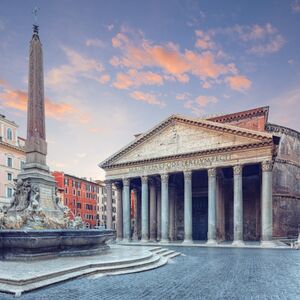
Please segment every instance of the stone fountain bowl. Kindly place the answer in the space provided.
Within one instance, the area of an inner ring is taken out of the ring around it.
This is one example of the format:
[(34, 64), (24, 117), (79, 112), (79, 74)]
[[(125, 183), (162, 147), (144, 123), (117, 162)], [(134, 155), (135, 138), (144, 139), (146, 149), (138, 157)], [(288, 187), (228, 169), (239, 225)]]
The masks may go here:
[(110, 248), (106, 243), (109, 240), (115, 237), (115, 230), (97, 229), (48, 229), (46, 230), (0, 230), (0, 260), (31, 260), (45, 258), (51, 258), (61, 256), (74, 256), (95, 255), (104, 252)]

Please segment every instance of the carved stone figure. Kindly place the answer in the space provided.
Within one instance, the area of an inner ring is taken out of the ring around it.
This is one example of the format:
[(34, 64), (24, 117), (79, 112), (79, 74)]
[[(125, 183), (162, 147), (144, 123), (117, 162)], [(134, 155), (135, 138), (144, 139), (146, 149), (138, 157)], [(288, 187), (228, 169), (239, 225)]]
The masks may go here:
[(33, 211), (37, 211), (39, 208), (40, 194), (40, 190), (38, 186), (36, 184), (31, 187), (30, 202), (30, 204), (29, 209)]

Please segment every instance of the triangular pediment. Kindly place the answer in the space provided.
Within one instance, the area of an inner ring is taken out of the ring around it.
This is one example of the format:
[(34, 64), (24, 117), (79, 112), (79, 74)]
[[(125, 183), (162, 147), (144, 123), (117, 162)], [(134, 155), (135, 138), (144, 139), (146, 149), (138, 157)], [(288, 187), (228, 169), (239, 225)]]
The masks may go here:
[(151, 130), (138, 138), (126, 147), (122, 149), (117, 153), (103, 162), (100, 166), (105, 167), (111, 165), (115, 165), (160, 158), (173, 156), (184, 155), (190, 153), (199, 152), (208, 150), (239, 146), (256, 143), (272, 139), (272, 135), (265, 133), (243, 129), (233, 126), (227, 125), (205, 120), (190, 119), (177, 116), (173, 116), (159, 124)]

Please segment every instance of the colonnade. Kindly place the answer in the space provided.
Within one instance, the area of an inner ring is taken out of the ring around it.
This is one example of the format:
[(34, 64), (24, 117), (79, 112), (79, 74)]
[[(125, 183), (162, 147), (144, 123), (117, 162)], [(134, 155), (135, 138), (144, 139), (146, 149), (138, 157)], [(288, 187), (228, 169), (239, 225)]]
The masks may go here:
[[(169, 173), (165, 173), (155, 176), (159, 178), (160, 184), (151, 176), (141, 176), (141, 237), (142, 241), (153, 241), (168, 242), (170, 237), (174, 232), (174, 224), (175, 204), (169, 196)], [(271, 161), (265, 161), (261, 163), (262, 176), (261, 201), (261, 242), (268, 242), (272, 240), (272, 167), (273, 165)], [(130, 212), (131, 202), (130, 178), (124, 178), (121, 183), (116, 183), (117, 191), (117, 239), (131, 241), (131, 216)], [(233, 235), (234, 237), (233, 244), (237, 245), (243, 243), (243, 194), (242, 165), (236, 165), (232, 167), (233, 169)], [(216, 243), (217, 220), (217, 179), (216, 181), (217, 168), (211, 168), (207, 170), (208, 176), (208, 222), (207, 243), (212, 244)], [(183, 170), (184, 180), (184, 243), (192, 243), (192, 227), (192, 170)], [(112, 200), (111, 187), (112, 181), (107, 181), (107, 227), (111, 229), (112, 219), (112, 211), (111, 204)], [(136, 196), (135, 205), (136, 210), (135, 221), (138, 222), (137, 195)], [(139, 233), (135, 232), (133, 237), (137, 239)]]

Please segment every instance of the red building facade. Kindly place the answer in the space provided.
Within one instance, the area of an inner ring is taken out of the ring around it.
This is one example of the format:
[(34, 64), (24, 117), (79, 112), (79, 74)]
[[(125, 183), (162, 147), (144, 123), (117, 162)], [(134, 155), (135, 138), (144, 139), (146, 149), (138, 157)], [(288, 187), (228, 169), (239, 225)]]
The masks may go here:
[(57, 184), (57, 188), (61, 191), (63, 201), (65, 206), (68, 206), (71, 212), (72, 218), (75, 216), (80, 216), (85, 223), (91, 228), (94, 228), (97, 224), (97, 201), (99, 197), (99, 190), (100, 186), (96, 182), (91, 181), (61, 172), (55, 171), (51, 173), (55, 178)]

